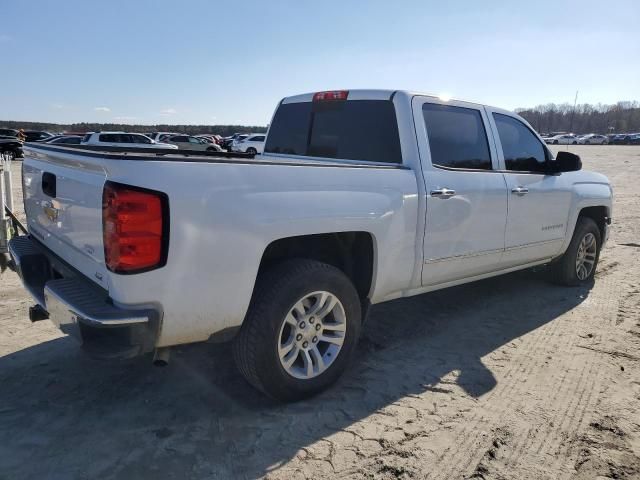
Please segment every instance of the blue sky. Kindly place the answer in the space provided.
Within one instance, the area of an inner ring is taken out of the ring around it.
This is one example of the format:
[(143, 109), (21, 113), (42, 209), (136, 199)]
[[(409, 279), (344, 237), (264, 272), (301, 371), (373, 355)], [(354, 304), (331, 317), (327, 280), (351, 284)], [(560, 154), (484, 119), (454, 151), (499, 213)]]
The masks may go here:
[(263, 125), (269, 122), (276, 103), (284, 96), (311, 91), (347, 88), (389, 88), (441, 93), (511, 109), (550, 102), (572, 102), (576, 90), (580, 91), (578, 103), (611, 103), (621, 100), (640, 100), (640, 1), (616, 1), (394, 1), (256, 1), (232, 2), (196, 0), (111, 0), (99, 2), (81, 0), (33, 1), (0, 0), (0, 49), (4, 52), (0, 80), (0, 119), (62, 122), (92, 121), (154, 124), (159, 123), (215, 124), (234, 123)]

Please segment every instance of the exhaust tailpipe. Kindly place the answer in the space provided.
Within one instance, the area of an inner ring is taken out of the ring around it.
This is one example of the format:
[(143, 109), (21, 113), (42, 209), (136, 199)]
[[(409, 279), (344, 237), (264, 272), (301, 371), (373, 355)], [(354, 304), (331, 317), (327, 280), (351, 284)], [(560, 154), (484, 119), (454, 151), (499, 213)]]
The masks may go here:
[(153, 366), (163, 367), (169, 365), (170, 353), (171, 351), (169, 347), (162, 347), (156, 349), (154, 353), (153, 362)]

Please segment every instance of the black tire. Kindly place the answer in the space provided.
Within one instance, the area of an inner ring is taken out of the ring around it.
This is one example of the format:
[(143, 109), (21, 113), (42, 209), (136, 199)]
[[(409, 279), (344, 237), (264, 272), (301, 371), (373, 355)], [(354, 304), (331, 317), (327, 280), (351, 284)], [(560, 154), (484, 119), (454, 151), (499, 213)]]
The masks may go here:
[(573, 145), (577, 145), (577, 141), (573, 141), (572, 144)]
[(558, 145), (559, 144), (558, 140), (557, 140), (553, 141), (554, 146), (555, 145)]
[[(555, 283), (567, 286), (576, 286), (588, 284), (592, 282), (597, 268), (601, 245), (601, 233), (595, 221), (590, 218), (579, 216), (570, 244), (563, 255), (558, 261), (551, 265), (551, 280)], [(585, 279), (579, 279), (576, 269), (576, 263), (579, 247), (582, 240), (589, 234), (593, 234), (596, 242), (596, 247), (595, 260), (590, 273)]]
[(590, 145), (590, 141), (586, 140), (588, 141), (585, 141), (585, 145)]
[(255, 155), (257, 154), (257, 150), (255, 148), (251, 147), (249, 147), (248, 149), (247, 147), (246, 153)]
[[(301, 259), (292, 259), (276, 266), (259, 275), (249, 309), (240, 331), (234, 340), (233, 347), (234, 358), (239, 370), (250, 384), (271, 397), (281, 401), (294, 401), (309, 397), (322, 391), (335, 382), (344, 371), (355, 351), (361, 328), (361, 304), (357, 291), (347, 276), (340, 270), (330, 265), (313, 260)], [(289, 374), (282, 365), (278, 355), (280, 329), (285, 318), (296, 302), (313, 292), (327, 291), (339, 299), (346, 315), (346, 328), (343, 344), (336, 357), (325, 371), (314, 378), (306, 379), (298, 379)]]
[(217, 149), (213, 147), (209, 147), (205, 150), (208, 152), (216, 152), (217, 150)]

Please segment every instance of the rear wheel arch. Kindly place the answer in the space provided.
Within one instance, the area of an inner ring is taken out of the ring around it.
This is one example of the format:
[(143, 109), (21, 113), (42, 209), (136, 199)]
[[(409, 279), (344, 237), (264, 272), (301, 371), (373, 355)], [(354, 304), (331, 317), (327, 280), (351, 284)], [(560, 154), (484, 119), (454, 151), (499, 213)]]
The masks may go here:
[(267, 270), (281, 263), (293, 258), (298, 258), (314, 260), (334, 266), (343, 272), (352, 282), (363, 302), (368, 300), (374, 285), (375, 255), (375, 238), (371, 233), (362, 231), (352, 231), (350, 232), (336, 232), (286, 237), (274, 240), (265, 249), (262, 256), (258, 272), (258, 276)]

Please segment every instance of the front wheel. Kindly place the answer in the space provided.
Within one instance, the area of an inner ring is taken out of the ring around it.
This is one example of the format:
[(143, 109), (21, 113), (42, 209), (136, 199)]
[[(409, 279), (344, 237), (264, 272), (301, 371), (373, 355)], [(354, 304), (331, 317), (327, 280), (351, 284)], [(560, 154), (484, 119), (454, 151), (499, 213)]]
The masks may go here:
[(255, 148), (251, 147), (249, 147), (248, 149), (247, 147), (246, 153), (255, 155), (257, 154), (257, 150)]
[(559, 144), (558, 140), (557, 140), (553, 141), (554, 146), (555, 145), (558, 145)]
[(566, 251), (557, 263), (551, 266), (552, 279), (557, 283), (569, 286), (577, 286), (589, 283), (593, 280), (598, 262), (601, 245), (601, 234), (597, 224), (593, 219), (586, 217), (579, 217), (574, 232), (572, 239)]
[(233, 344), (234, 358), (239, 369), (250, 384), (279, 401), (294, 401), (311, 396), (327, 388), (336, 381), (343, 372), (354, 352), (360, 334), (361, 320), (360, 300), (357, 291), (347, 276), (341, 271), (333, 266), (312, 260), (293, 259), (272, 268), (259, 276), (245, 321)]

